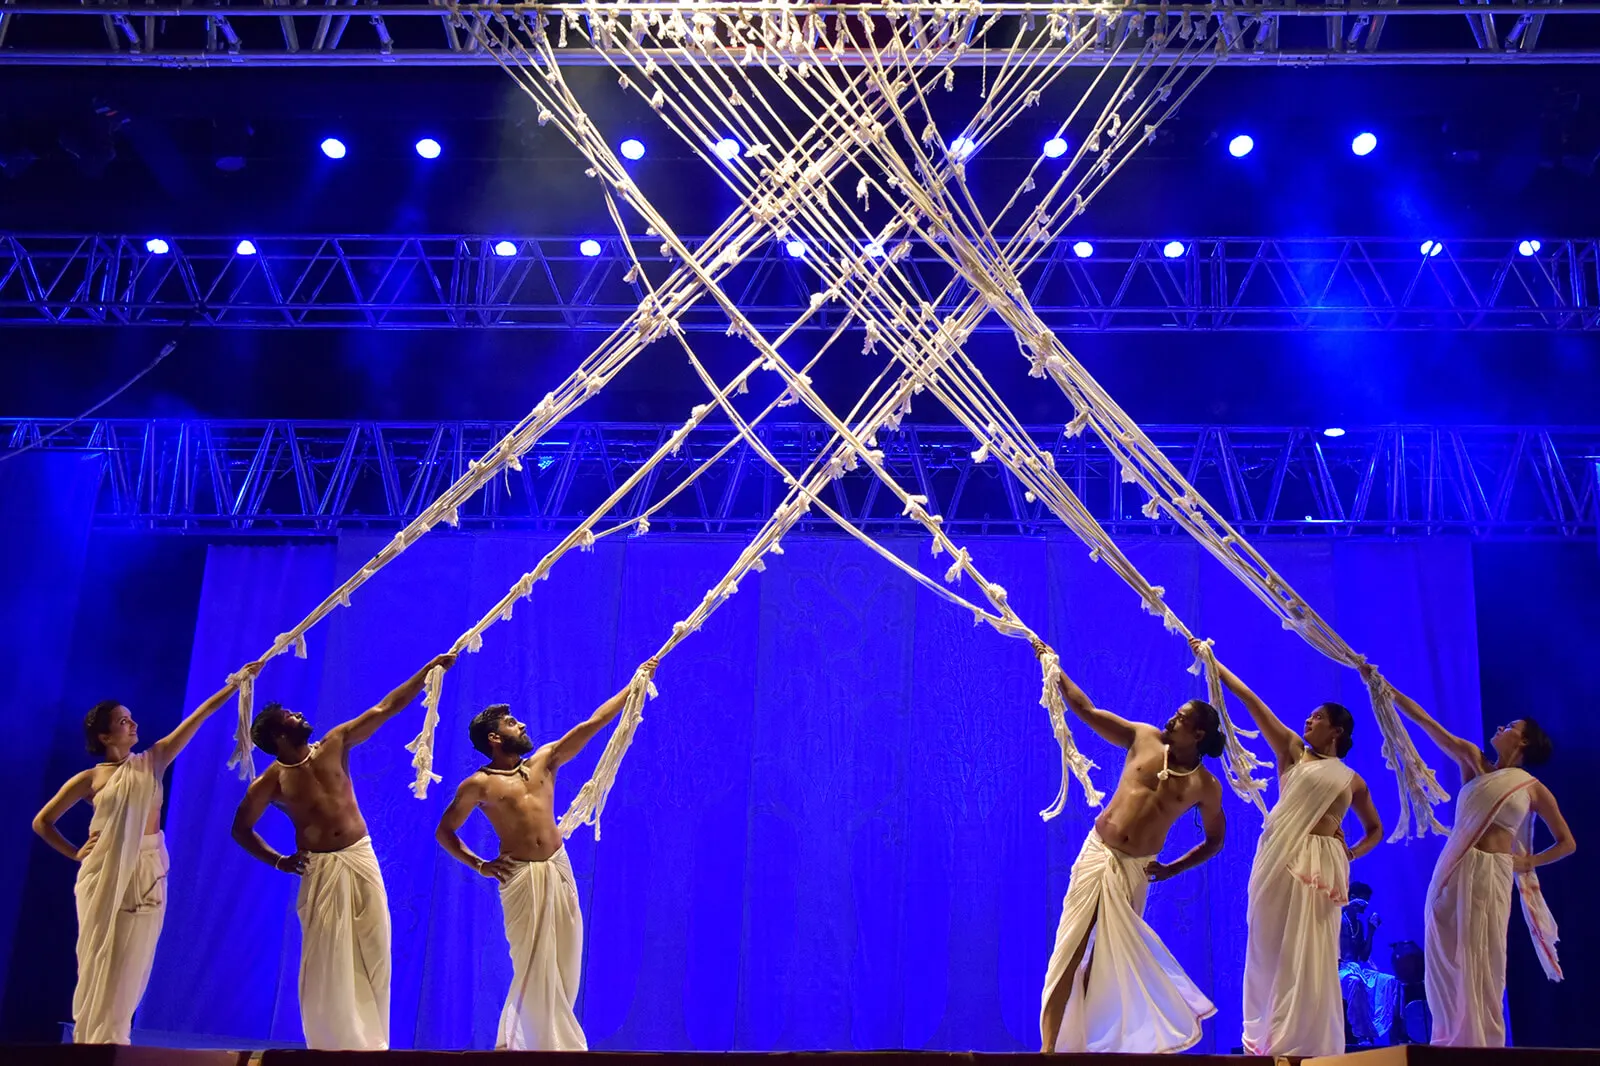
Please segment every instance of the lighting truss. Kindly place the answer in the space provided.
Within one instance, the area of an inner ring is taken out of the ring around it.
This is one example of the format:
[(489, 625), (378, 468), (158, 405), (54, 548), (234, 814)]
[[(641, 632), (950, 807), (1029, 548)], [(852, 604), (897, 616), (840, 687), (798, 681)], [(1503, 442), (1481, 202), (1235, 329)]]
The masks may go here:
[[(494, 62), (453, 14), (431, 0), (355, 4), (354, 0), (325, 0), (316, 6), (249, 3), (189, 4), (109, 2), (79, 5), (33, 0), (7, 0), (0, 8), (0, 63), (22, 65), (242, 66), (480, 65)], [(971, 66), (993, 61), (1004, 49), (994, 45), (1025, 11), (1039, 17), (1054, 13), (1100, 22), (1103, 41), (1133, 20), (1188, 13), (1200, 20), (1217, 19), (1228, 31), (1220, 62), (1231, 65), (1332, 64), (1428, 65), (1591, 62), (1600, 57), (1592, 27), (1600, 5), (1562, 2), (1446, 4), (1392, 0), (1326, 0), (1303, 4), (1051, 4), (985, 3), (985, 8), (1005, 15), (991, 31), (991, 40), (976, 42), (960, 61)], [(589, 12), (584, 5), (460, 4), (460, 11), (502, 14), (513, 20)], [(741, 13), (761, 5), (628, 0), (608, 3), (607, 9)], [(811, 8), (825, 34), (834, 19), (887, 10), (883, 5), (820, 4)], [(562, 62), (573, 65), (603, 64), (604, 53), (576, 45), (562, 51)], [(950, 4), (921, 2), (894, 5), (900, 11), (946, 12)], [(840, 62), (859, 61), (847, 51)]]
[[(645, 293), (624, 278), (630, 266), (618, 238), (601, 238), (599, 256), (583, 256), (576, 236), (512, 238), (515, 255), (496, 255), (501, 236), (323, 236), (251, 238), (254, 254), (238, 255), (238, 237), (164, 237), (166, 254), (152, 254), (140, 236), (0, 235), (0, 325), (201, 325), (254, 328), (339, 327), (418, 329), (472, 328), (609, 332), (623, 324)], [(1182, 256), (1168, 259), (1162, 249), (1169, 238), (1096, 240), (1089, 259), (1074, 254), (1077, 234), (1057, 242), (1024, 279), (1029, 302), (1047, 326), (1059, 332), (1432, 330), (1600, 330), (1600, 240), (1542, 238), (1538, 255), (1520, 255), (1518, 239), (1442, 239), (1443, 252), (1423, 256), (1415, 239), (1335, 238), (1308, 240), (1190, 239)], [(790, 324), (820, 285), (808, 266), (771, 241), (733, 271), (725, 287), (758, 328), (778, 332)], [(930, 300), (953, 279), (946, 261), (919, 243), (899, 266)], [(679, 317), (685, 330), (725, 332), (729, 321), (706, 299)], [(842, 323), (838, 305), (827, 304), (802, 328), (830, 331)], [(640, 238), (636, 246), (647, 269), (666, 267), (653, 243)], [(1007, 333), (1005, 324), (991, 315), (978, 331)], [(959, 281), (942, 307), (953, 306), (968, 290)]]
[[(1594, 538), (1597, 532), (1596, 479), (1600, 472), (1600, 427), (1385, 427), (1351, 430), (1334, 440), (1313, 429), (1285, 427), (1151, 426), (1149, 435), (1234, 526), (1247, 535), (1453, 536), (1482, 539)], [(351, 529), (392, 530), (413, 517), (510, 428), (490, 422), (64, 421), (0, 420), (0, 443), (17, 448), (101, 452), (107, 457), (96, 517), (101, 528), (213, 535), (324, 536)], [(522, 459), (522, 469), (492, 481), (461, 513), (462, 529), (569, 530), (582, 520), (678, 428), (675, 424), (573, 423), (559, 426)], [(708, 462), (702, 476), (651, 519), (654, 531), (745, 535), (761, 524), (786, 491), (782, 480), (724, 425), (706, 425), (689, 437), (680, 452), (654, 470), (599, 528), (637, 516)], [(929, 508), (962, 534), (1040, 535), (1061, 528), (998, 464), (973, 462), (971, 437), (958, 426), (916, 425), (879, 436), (889, 474), (929, 499)], [(1171, 523), (1147, 519), (1098, 441), (1054, 426), (1029, 429), (1091, 511), (1113, 534), (1174, 533)], [(875, 478), (858, 471), (835, 481), (824, 500), (874, 533), (919, 532)], [(807, 423), (762, 423), (759, 437), (792, 472), (804, 467), (828, 438), (826, 427)], [(830, 519), (813, 515), (801, 522), (811, 532), (837, 533)]]

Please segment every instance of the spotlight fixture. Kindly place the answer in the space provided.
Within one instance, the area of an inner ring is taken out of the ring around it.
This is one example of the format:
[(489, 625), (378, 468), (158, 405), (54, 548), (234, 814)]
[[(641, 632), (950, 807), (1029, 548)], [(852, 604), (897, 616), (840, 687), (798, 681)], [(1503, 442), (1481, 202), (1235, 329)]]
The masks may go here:
[(972, 155), (977, 146), (973, 140), (965, 136), (960, 136), (950, 143), (949, 156), (957, 162), (963, 161)]
[(415, 143), (415, 150), (420, 157), (431, 160), (439, 157), (442, 150), (440, 143), (436, 139), (424, 137)]
[(1323, 436), (1329, 438), (1338, 438), (1343, 437), (1346, 433), (1345, 429), (1338, 427), (1328, 427), (1323, 430)]
[(1426, 257), (1431, 257), (1436, 256), (1442, 252), (1443, 246), (1441, 242), (1430, 240), (1426, 240), (1421, 245), (1419, 249), (1420, 254)]
[(1043, 153), (1046, 157), (1054, 159), (1063, 156), (1068, 150), (1067, 140), (1057, 135), (1046, 141), (1043, 147)]
[(247, 239), (241, 239), (237, 244), (235, 250), (236, 255), (241, 256), (254, 256), (257, 252), (257, 248), (251, 240)]
[(641, 140), (630, 138), (622, 141), (619, 147), (620, 153), (626, 159), (636, 161), (643, 158), (645, 154), (645, 147)]
[(725, 162), (730, 162), (741, 154), (741, 148), (737, 141), (730, 138), (723, 138), (714, 145), (714, 153)]
[(320, 145), (320, 149), (326, 157), (336, 160), (345, 158), (347, 151), (345, 144), (337, 138), (330, 137), (323, 140)]
[(148, 252), (154, 255), (165, 255), (170, 251), (170, 247), (167, 241), (158, 237), (154, 237), (149, 239), (145, 242), (145, 246)]
[(492, 249), (495, 255), (501, 257), (511, 257), (517, 254), (517, 248), (514, 242), (507, 240), (500, 240), (494, 244)]
[(1536, 239), (1530, 239), (1519, 242), (1517, 249), (1520, 255), (1527, 257), (1531, 257), (1537, 254), (1541, 249), (1541, 242)]
[(1233, 137), (1228, 143), (1229, 154), (1235, 158), (1241, 158), (1251, 153), (1254, 147), (1253, 138), (1248, 135), (1243, 134)]
[(601, 245), (599, 241), (592, 238), (582, 240), (579, 246), (579, 250), (582, 255), (586, 257), (595, 257), (601, 254)]
[(1374, 151), (1377, 145), (1377, 138), (1372, 132), (1361, 132), (1351, 141), (1351, 151), (1359, 157), (1363, 157)]
[(1077, 258), (1084, 259), (1091, 257), (1094, 253), (1094, 248), (1091, 242), (1081, 240), (1076, 242), (1072, 246), (1072, 251)]
[(1166, 243), (1162, 250), (1163, 255), (1169, 259), (1175, 259), (1184, 255), (1186, 247), (1181, 241), (1173, 240)]
[(807, 246), (803, 241), (796, 239), (791, 239), (786, 244), (786, 251), (791, 257), (798, 258), (804, 257), (807, 252)]

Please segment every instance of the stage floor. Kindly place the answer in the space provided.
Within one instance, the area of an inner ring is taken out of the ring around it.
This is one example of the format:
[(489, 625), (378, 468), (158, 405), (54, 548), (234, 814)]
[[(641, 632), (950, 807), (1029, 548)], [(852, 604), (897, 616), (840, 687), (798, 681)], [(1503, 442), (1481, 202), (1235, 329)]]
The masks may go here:
[[(584, 1053), (396, 1051), (376, 1053), (324, 1052), (301, 1050), (232, 1051), (134, 1047), (39, 1045), (0, 1047), (0, 1066), (289, 1066), (333, 1066), (356, 1061), (382, 1063), (386, 1066), (444, 1066), (464, 1059), (521, 1062), (565, 1060), (573, 1066), (652, 1066), (643, 1060), (660, 1059), (659, 1066), (677, 1066), (698, 1060), (712, 1060), (719, 1066), (998, 1066), (1017, 1066), (1024, 1057), (1040, 1066), (1085, 1066), (1114, 1062), (1122, 1066), (1154, 1066), (1175, 1061), (1167, 1055), (1004, 1055), (893, 1051), (863, 1052), (756, 1054), (746, 1053), (622, 1053), (601, 1051)], [(1600, 1050), (1494, 1049), (1451, 1049), (1420, 1046), (1398, 1046), (1302, 1060), (1232, 1055), (1188, 1055), (1177, 1061), (1214, 1066), (1303, 1062), (1322, 1066), (1600, 1066)]]

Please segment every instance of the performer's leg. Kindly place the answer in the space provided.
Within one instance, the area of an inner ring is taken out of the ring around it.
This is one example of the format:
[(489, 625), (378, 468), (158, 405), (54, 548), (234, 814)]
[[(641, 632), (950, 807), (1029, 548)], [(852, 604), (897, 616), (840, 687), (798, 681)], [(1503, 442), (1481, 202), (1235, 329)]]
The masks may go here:
[(1092, 954), (1086, 962), (1085, 956), (1098, 919), (1098, 909), (1076, 948), (1061, 978), (1052, 989), (1046, 1001), (1043, 1022), (1043, 1053), (1054, 1053), (1058, 1042), (1060, 1029), (1072, 990), (1077, 985), (1078, 969), (1083, 968), (1083, 987), (1086, 993), (1089, 970), (1092, 965)]

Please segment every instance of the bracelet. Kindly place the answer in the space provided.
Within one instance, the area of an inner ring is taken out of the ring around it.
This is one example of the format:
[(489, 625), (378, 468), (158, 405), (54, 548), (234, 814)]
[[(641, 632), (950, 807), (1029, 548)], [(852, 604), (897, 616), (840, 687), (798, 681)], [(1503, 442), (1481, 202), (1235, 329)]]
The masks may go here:
[(273, 861), (275, 871), (282, 872), (281, 867), (281, 863), (286, 856), (280, 855)]
[(479, 858), (476, 861), (475, 870), (480, 874), (482, 874), (485, 863), (485, 859)]

